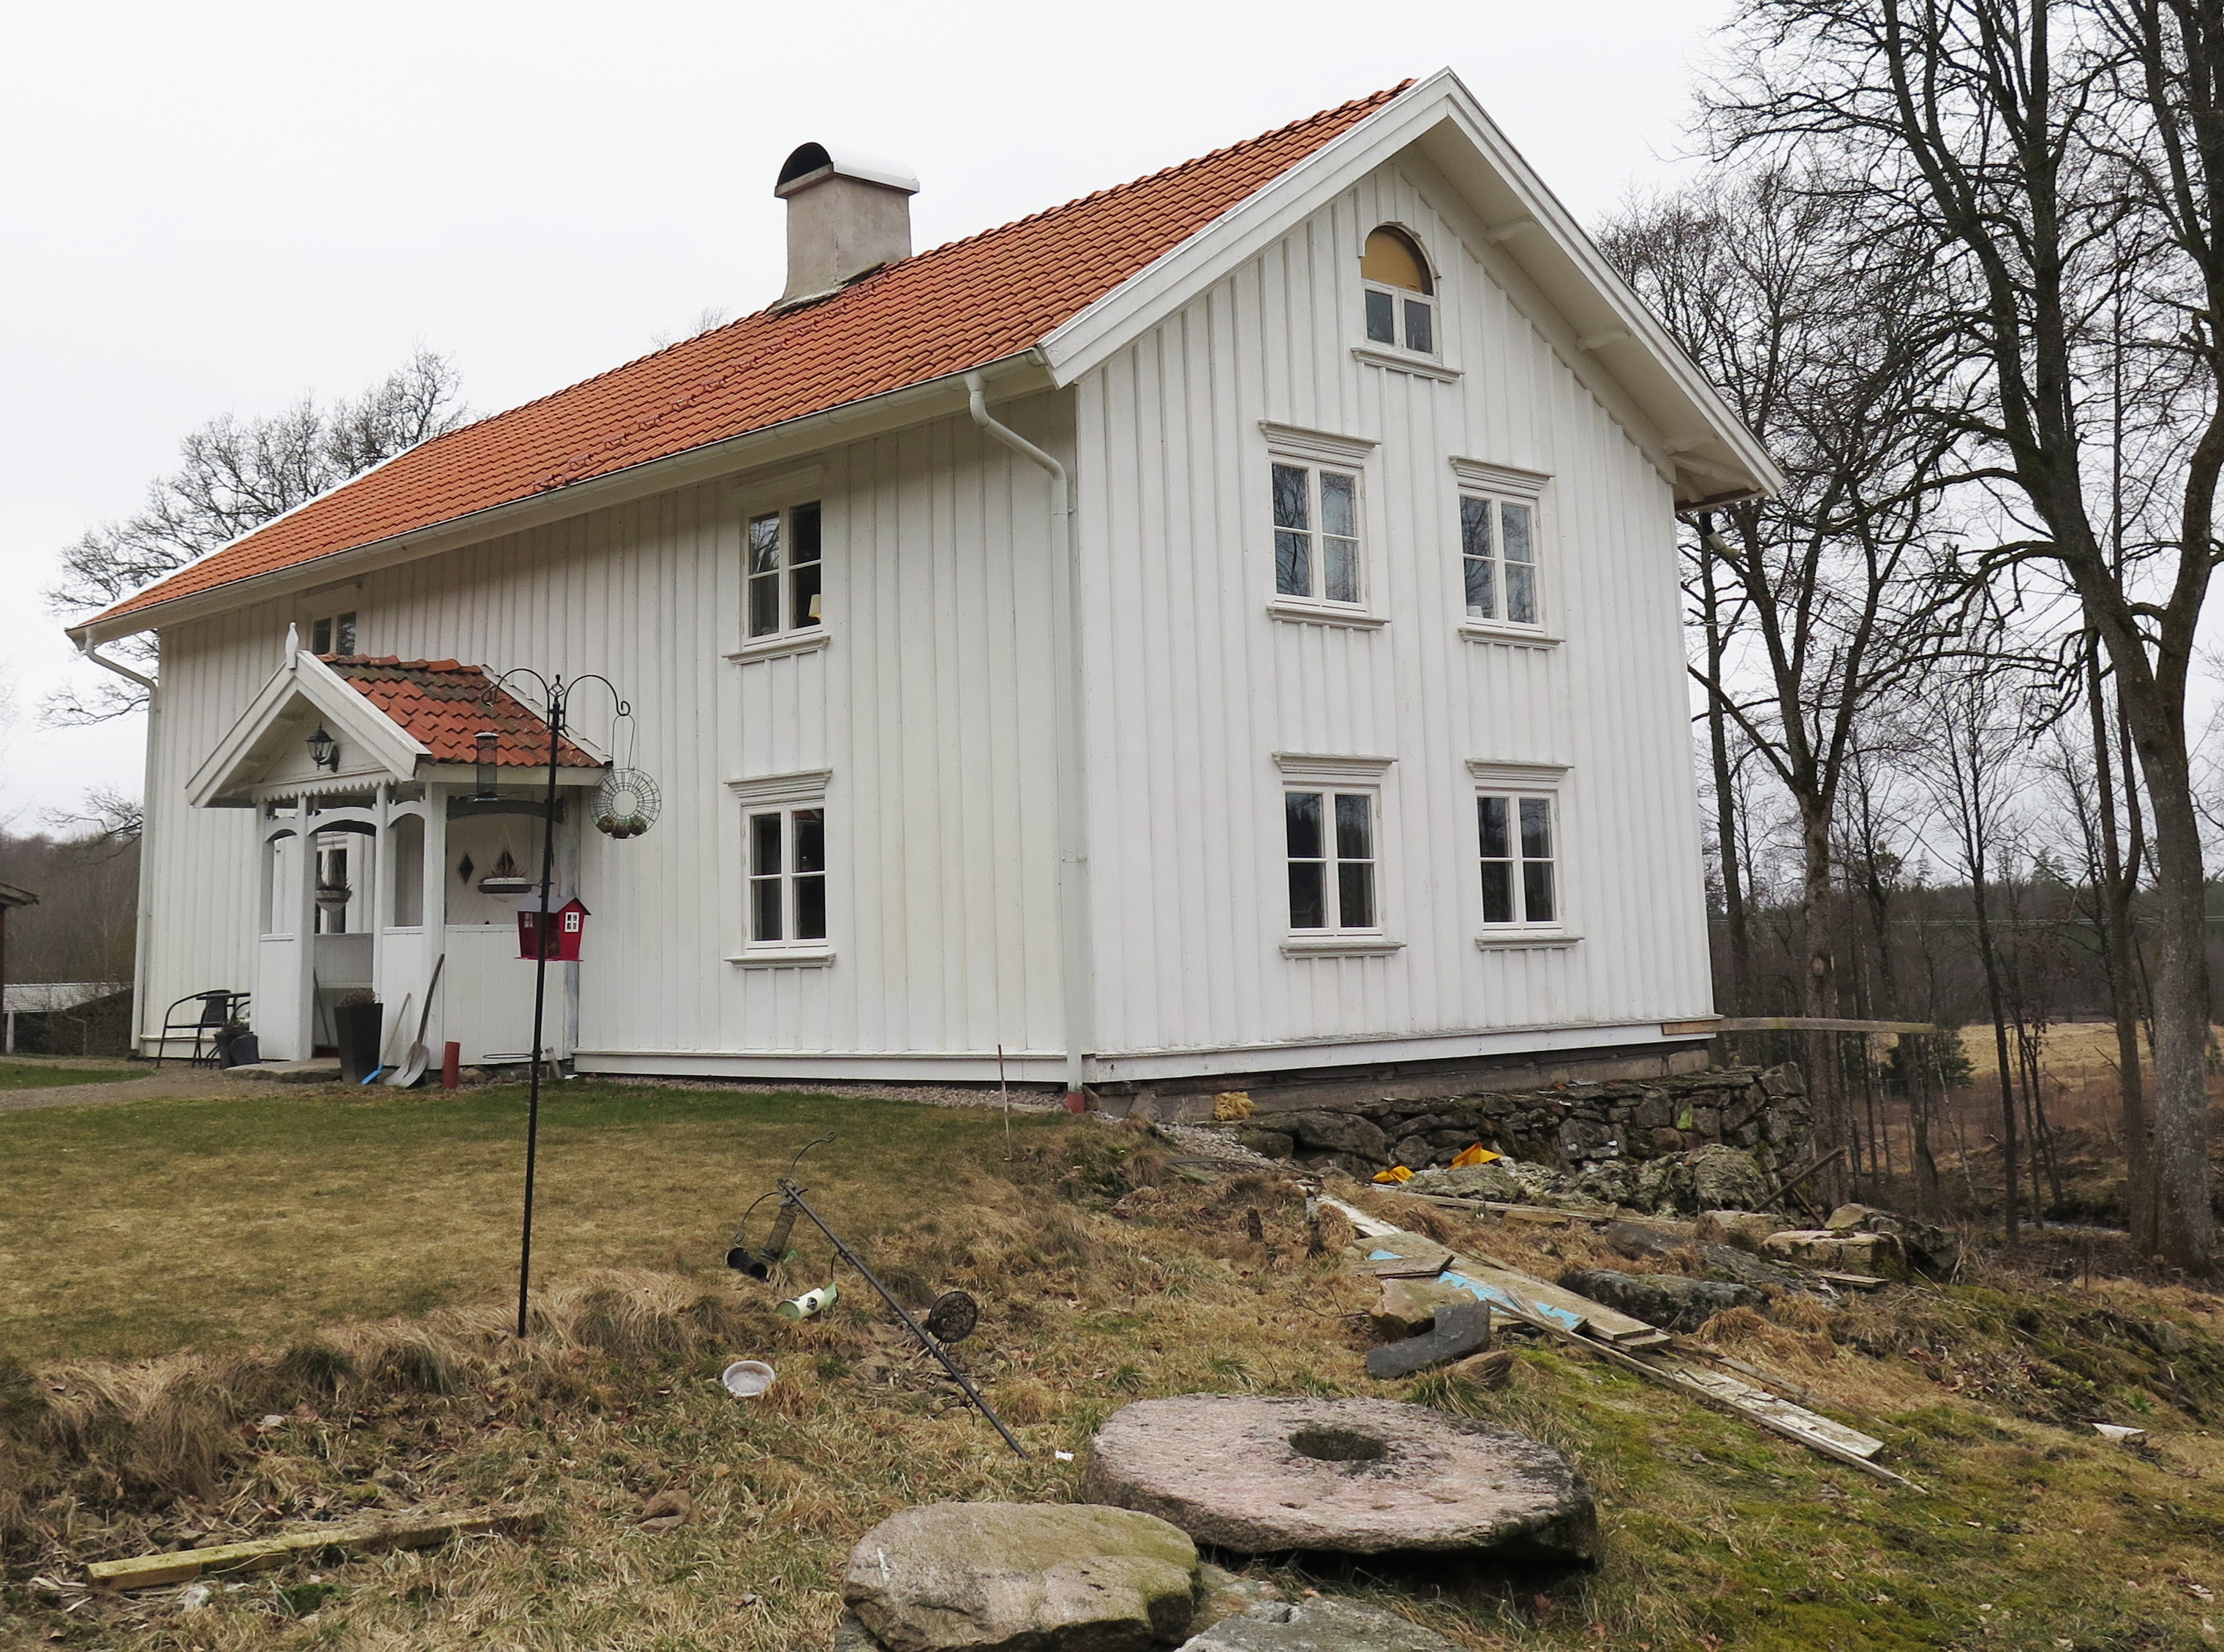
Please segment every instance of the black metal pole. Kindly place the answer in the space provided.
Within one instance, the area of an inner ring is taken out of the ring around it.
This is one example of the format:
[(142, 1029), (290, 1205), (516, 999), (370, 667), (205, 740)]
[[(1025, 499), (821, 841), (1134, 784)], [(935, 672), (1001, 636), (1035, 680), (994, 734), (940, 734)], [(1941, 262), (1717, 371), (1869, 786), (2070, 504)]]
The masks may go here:
[(783, 1178), (778, 1184), (786, 1204), (798, 1209), (818, 1226), (842, 1258), (849, 1263), (873, 1287), (924, 1347), (944, 1365), (976, 1409), (995, 1426), (1008, 1445), (1023, 1460), (1030, 1456), (969, 1378), (933, 1336), (926, 1330), (852, 1250), (803, 1199), (801, 1189), (790, 1179)]
[(528, 1336), (528, 1314), (534, 1195), (547, 965), (548, 950), (553, 833), (556, 812), (560, 731), (563, 721), (565, 686), (559, 675), (547, 689), (547, 704), (550, 740), (539, 895), (539, 916), (536, 930), (536, 969), (530, 1066), (528, 1127), (518, 1297), (516, 1334), (521, 1340)]

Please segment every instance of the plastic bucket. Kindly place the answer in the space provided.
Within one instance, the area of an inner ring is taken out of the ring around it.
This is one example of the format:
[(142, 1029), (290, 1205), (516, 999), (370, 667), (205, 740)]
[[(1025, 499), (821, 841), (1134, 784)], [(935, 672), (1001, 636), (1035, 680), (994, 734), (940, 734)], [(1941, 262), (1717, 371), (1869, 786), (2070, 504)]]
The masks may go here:
[(742, 1359), (730, 1364), (722, 1373), (720, 1382), (729, 1393), (738, 1398), (752, 1398), (762, 1395), (775, 1379), (774, 1369), (770, 1365), (755, 1359)]

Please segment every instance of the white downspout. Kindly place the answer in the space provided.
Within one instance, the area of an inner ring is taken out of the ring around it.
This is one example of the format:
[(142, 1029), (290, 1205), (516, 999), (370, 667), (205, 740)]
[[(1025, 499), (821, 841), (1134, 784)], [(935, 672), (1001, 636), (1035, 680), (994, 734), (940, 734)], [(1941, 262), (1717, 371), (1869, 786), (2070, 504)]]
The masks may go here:
[[(145, 751), (142, 764), (142, 827), (136, 909), (130, 1053), (142, 1054), (146, 1027), (143, 1018), (154, 924), (150, 890), (153, 873), (154, 809), (156, 785), (161, 705), (159, 681), (99, 653), (89, 634), (80, 643), (80, 653), (89, 660), (146, 690), (148, 695)], [(158, 1058), (166, 1052), (159, 1044), (155, 1053)]]
[(971, 419), (987, 434), (1046, 470), (1051, 482), (1051, 545), (1053, 556), (1052, 648), (1063, 670), (1053, 671), (1056, 695), (1055, 758), (1062, 999), (1066, 1043), (1066, 1106), (1077, 1113), (1085, 1108), (1085, 1053), (1093, 1042), (1093, 993), (1088, 901), (1079, 610), (1079, 579), (1068, 471), (1056, 458), (993, 418), (987, 410), (982, 375), (977, 370), (965, 374)]

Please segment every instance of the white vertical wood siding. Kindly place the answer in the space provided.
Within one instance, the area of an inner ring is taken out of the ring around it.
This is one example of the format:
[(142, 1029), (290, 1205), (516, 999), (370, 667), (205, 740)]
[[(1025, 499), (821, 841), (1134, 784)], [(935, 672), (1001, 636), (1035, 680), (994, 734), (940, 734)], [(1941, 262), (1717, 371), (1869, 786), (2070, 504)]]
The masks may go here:
[[(1670, 488), (1456, 231), (1450, 188), (1423, 166), (1393, 162), (1081, 381), (1076, 413), (1084, 535), (1097, 1050), (1108, 1055), (1633, 1024), (1708, 1013), (1710, 1002)], [(1380, 880), (1383, 924), (1404, 948), (1389, 957), (1288, 958), (1279, 751), (1394, 757), (1382, 785)], [(1264, 420), (1378, 441), (1365, 476), (1366, 583), (1377, 631), (1270, 619), (1273, 566)], [(1565, 763), (1557, 846), (1571, 949), (1483, 952), (1470, 759)], [(1541, 517), (1545, 613), (1557, 650), (1466, 640), (1453, 456), (1550, 473)], [(1369, 229), (1387, 222), (1412, 229), (1439, 267), (1442, 360), (1463, 373), (1453, 384), (1363, 363), (1359, 251)]]
[[(663, 815), (647, 837), (618, 844), (588, 831), (580, 893), (592, 912), (580, 975), (579, 1049), (673, 1057), (755, 1053), (923, 1058), (932, 1070), (958, 1056), (979, 1077), (1000, 1042), (1015, 1057), (1063, 1050), (1058, 991), (1046, 501), (1043, 476), (957, 419), (855, 445), (827, 456), (823, 482), (780, 499), (823, 498), (826, 647), (742, 664), (725, 658), (742, 642), (741, 530), (745, 505), (769, 502), (731, 482), (693, 487), (371, 575), (341, 604), (357, 609), (360, 652), (609, 676), (635, 705), (639, 748), (618, 753), (660, 780)], [(147, 858), (154, 911), (145, 1000), (152, 1014), (180, 993), (252, 982), (256, 856), (251, 812), (187, 808), (182, 785), (280, 662), (287, 622), (326, 599), (256, 606), (166, 634)], [(728, 962), (742, 941), (742, 810), (730, 779), (828, 768), (831, 968), (745, 968)], [(1053, 448), (1071, 448), (1055, 397), (1001, 409), (1008, 422)], [(583, 691), (574, 715), (591, 739), (610, 735), (608, 703)]]

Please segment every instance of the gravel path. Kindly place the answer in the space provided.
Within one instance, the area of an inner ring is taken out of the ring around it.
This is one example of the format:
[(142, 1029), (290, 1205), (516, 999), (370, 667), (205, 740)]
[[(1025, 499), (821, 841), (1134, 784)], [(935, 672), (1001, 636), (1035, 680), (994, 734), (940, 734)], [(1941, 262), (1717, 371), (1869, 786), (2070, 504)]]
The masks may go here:
[[(164, 1098), (193, 1098), (238, 1094), (242, 1087), (226, 1081), (218, 1070), (176, 1065), (109, 1082), (87, 1082), (47, 1088), (0, 1090), (0, 1112), (71, 1106), (104, 1105)], [(61, 1066), (79, 1063), (41, 1060), (40, 1065)]]

